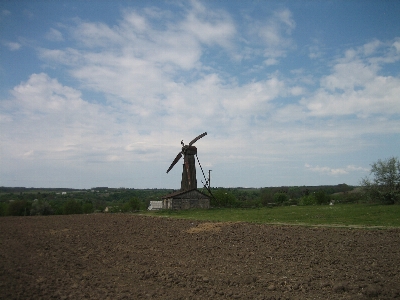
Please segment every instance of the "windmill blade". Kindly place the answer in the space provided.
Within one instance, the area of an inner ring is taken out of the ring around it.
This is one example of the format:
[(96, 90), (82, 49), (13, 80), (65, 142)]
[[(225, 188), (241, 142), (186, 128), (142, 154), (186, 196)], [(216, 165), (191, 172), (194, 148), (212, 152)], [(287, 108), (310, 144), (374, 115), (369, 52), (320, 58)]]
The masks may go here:
[(180, 159), (182, 157), (182, 153), (180, 152), (176, 157), (168, 169), (167, 172), (168, 173)]
[(189, 143), (189, 146), (193, 145), (196, 141), (203, 137), (207, 135), (207, 132), (204, 132), (204, 133), (198, 136)]

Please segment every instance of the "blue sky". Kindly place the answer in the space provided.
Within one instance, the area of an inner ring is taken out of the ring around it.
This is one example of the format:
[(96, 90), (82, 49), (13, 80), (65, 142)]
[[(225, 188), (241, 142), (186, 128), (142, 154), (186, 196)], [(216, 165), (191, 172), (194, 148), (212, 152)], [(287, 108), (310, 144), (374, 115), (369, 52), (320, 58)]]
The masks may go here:
[[(0, 186), (88, 188), (98, 186), (139, 188), (180, 188), (182, 167), (179, 163), (166, 175), (166, 170), (179, 151), (182, 138), (186, 143), (206, 130), (209, 134), (197, 142), (198, 156), (205, 172), (211, 169), (212, 186), (251, 187), (337, 184), (357, 185), (361, 178), (369, 175), (370, 163), (393, 156), (400, 157), (400, 1), (39, 1), (1, 1), (0, 9)], [(202, 176), (198, 168), (197, 176), (200, 188)]]

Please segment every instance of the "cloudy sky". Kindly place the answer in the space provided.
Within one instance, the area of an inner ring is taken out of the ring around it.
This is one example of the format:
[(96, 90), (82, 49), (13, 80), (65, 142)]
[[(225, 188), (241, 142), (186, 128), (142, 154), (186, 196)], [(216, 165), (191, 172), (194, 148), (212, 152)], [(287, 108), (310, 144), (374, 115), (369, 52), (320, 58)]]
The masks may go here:
[[(340, 184), (358, 185), (361, 178), (369, 174), (370, 163), (400, 154), (400, 1), (393, 1), (105, 1), (20, 1), (0, 2), (0, 186), (91, 188), (97, 186), (140, 188), (180, 188), (182, 168), (180, 162), (166, 175), (166, 170), (180, 150), (180, 140), (187, 143), (201, 133), (208, 132), (207, 136), (196, 142), (199, 159), (206, 174), (210, 168), (212, 186), (249, 187)], [(197, 174), (199, 186), (203, 177), (198, 168)]]

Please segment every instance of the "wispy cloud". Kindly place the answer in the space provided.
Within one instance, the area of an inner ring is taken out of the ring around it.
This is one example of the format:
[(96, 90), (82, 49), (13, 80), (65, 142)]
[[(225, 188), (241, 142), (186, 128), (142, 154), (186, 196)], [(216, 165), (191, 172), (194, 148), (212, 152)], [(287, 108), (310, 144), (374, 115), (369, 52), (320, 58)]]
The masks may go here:
[(362, 167), (353, 165), (349, 165), (345, 167), (339, 168), (321, 167), (317, 165), (318, 166), (313, 166), (309, 164), (305, 164), (305, 168), (313, 172), (330, 175), (335, 176), (339, 176), (341, 175), (348, 174), (351, 172), (357, 172), (364, 173), (369, 171), (369, 169)]
[(62, 34), (59, 30), (52, 28), (46, 33), (46, 38), (51, 41), (64, 41), (64, 39)]
[(19, 50), (22, 46), (20, 43), (16, 42), (5, 42), (7, 41), (3, 42), (3, 46), (4, 44), (9, 50), (14, 51)]
[(391, 115), (400, 113), (400, 105), (396, 95), (400, 94), (400, 78), (389, 75), (380, 74), (381, 69), (388, 63), (392, 63), (400, 60), (400, 52), (396, 47), (398, 40), (397, 38), (393, 41), (385, 43), (376, 40), (366, 44), (356, 49), (350, 49), (346, 51), (343, 57), (337, 59), (332, 69), (332, 73), (320, 79), (320, 87), (311, 97), (302, 99), (301, 103), (308, 109), (311, 115), (316, 116), (355, 115), (361, 117), (366, 117), (372, 114), (382, 114)]

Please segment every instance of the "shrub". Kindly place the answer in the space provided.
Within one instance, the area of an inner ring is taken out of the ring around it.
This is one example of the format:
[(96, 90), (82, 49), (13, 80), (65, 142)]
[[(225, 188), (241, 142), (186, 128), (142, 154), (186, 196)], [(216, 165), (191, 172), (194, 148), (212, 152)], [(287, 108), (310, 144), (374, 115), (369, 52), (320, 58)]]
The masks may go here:
[(15, 201), (10, 202), (8, 209), (8, 211), (9, 215), (14, 216), (26, 216), (30, 215), (31, 204), (32, 203), (24, 200), (17, 200)]
[(218, 207), (235, 207), (238, 205), (235, 196), (227, 191), (223, 190), (224, 189), (220, 189), (213, 193), (214, 197), (214, 198), (211, 199), (211, 206)]
[(130, 212), (137, 211), (141, 209), (141, 204), (139, 199), (135, 197), (129, 200), (129, 202), (125, 203), (122, 207), (122, 211), (125, 212)]
[(281, 205), (288, 201), (289, 199), (288, 195), (285, 193), (284, 193), (278, 192), (280, 193), (275, 193), (274, 196), (274, 202)]
[(87, 214), (92, 213), (93, 213), (93, 204), (91, 202), (87, 202), (82, 205), (82, 209), (83, 213)]
[(0, 203), (0, 216), (6, 216), (8, 213), (8, 204), (1, 202)]
[(286, 204), (291, 206), (292, 205), (298, 205), (299, 204), (299, 200), (297, 199), (289, 199), (286, 203)]
[(66, 202), (63, 207), (63, 214), (67, 215), (70, 214), (81, 214), (82, 212), (82, 207), (80, 203), (75, 200), (71, 199)]
[(313, 205), (317, 204), (315, 196), (313, 194), (309, 194), (307, 195), (306, 195), (300, 198), (299, 202), (298, 204), (302, 206)]
[(48, 202), (40, 200), (37, 200), (33, 202), (30, 212), (30, 215), (49, 215), (53, 214), (53, 210), (51, 206), (50, 206)]
[(331, 199), (330, 197), (325, 191), (319, 190), (314, 195), (316, 204), (320, 204), (318, 205), (325, 204), (329, 204)]

